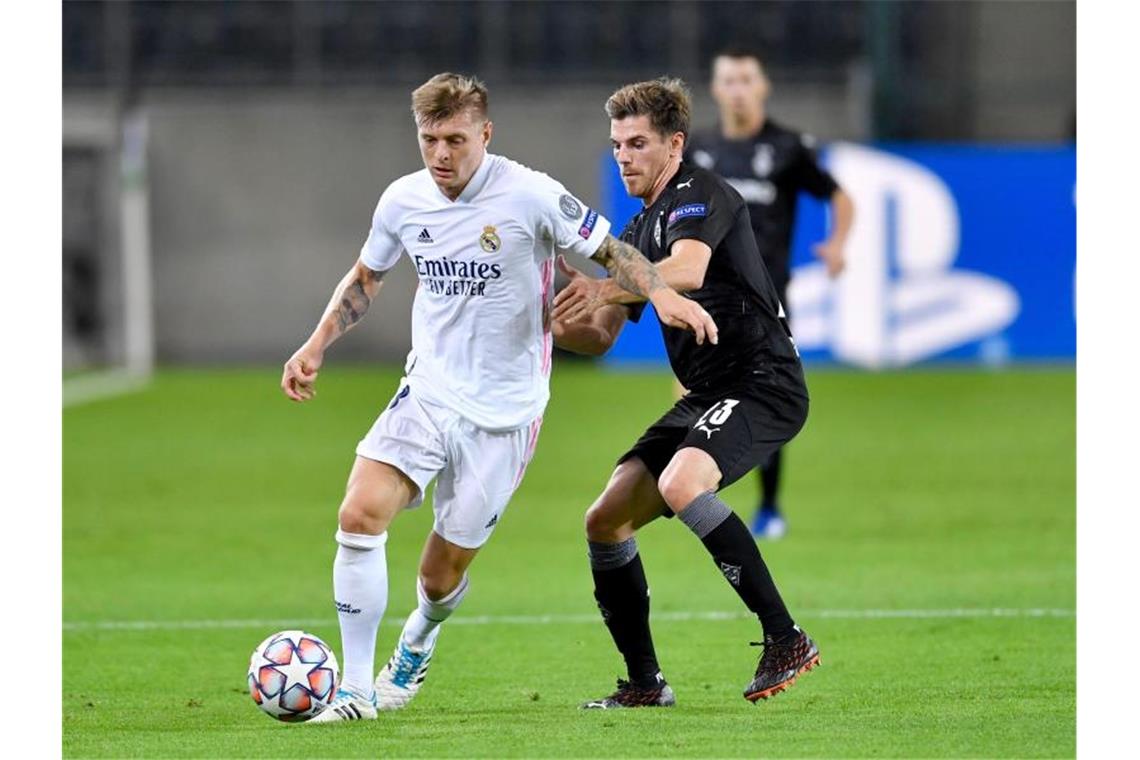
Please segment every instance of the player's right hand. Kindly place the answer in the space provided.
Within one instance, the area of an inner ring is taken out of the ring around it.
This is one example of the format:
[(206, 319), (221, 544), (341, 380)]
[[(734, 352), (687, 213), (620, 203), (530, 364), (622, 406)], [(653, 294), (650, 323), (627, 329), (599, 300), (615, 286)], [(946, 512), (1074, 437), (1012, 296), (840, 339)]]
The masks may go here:
[(718, 329), (713, 319), (698, 302), (681, 295), (671, 288), (660, 288), (652, 293), (650, 299), (659, 318), (664, 324), (693, 331), (698, 344), (703, 344), (706, 339), (713, 345), (718, 344)]
[(302, 402), (313, 398), (316, 394), (314, 386), (323, 358), (322, 353), (302, 347), (285, 363), (281, 383), (281, 387), (286, 396), (293, 401)]
[(601, 293), (602, 281), (587, 276), (567, 263), (563, 255), (559, 255), (556, 259), (557, 269), (570, 280), (555, 297), (550, 317), (553, 323), (561, 322), (566, 324), (581, 320), (588, 320), (593, 312), (607, 305)]

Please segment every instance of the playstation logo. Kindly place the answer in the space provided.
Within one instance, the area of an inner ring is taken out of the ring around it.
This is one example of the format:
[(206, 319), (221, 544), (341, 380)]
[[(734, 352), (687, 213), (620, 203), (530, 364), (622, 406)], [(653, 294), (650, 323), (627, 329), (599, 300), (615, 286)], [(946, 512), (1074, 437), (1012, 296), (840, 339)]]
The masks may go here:
[(859, 209), (846, 248), (847, 267), (840, 278), (830, 281), (821, 262), (795, 268), (788, 296), (793, 317), (792, 331), (801, 350), (829, 349), (836, 359), (869, 369), (906, 366), (976, 341), (982, 342), (982, 359), (1000, 360), (1002, 352), (995, 349), (1001, 333), (1019, 316), (1020, 299), (1010, 284), (989, 275), (953, 267), (959, 251), (959, 216), (956, 201), (945, 183), (926, 167), (900, 156), (854, 144), (837, 144), (829, 150), (829, 168)]

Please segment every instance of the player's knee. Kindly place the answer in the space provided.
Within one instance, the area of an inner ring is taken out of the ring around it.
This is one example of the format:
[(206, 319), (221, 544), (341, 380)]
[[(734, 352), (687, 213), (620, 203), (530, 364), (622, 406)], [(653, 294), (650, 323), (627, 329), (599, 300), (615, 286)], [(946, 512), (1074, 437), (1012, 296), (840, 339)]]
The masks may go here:
[(587, 511), (585, 515), (585, 530), (588, 540), (595, 541), (611, 541), (620, 540), (624, 537), (619, 535), (623, 526), (628, 522), (622, 515), (608, 492), (602, 494)]
[(706, 452), (690, 447), (686, 447), (676, 453), (658, 479), (658, 489), (664, 501), (674, 513), (680, 512), (701, 494), (718, 488), (722, 475), (716, 463)]
[(688, 490), (683, 480), (675, 475), (670, 475), (667, 471), (662, 473), (658, 483), (658, 487), (662, 497), (671, 510), (675, 513), (679, 511), (690, 502), (684, 500)]
[(351, 533), (375, 535), (383, 532), (385, 527), (381, 518), (382, 512), (378, 504), (374, 504), (360, 494), (350, 490), (341, 505), (338, 515), (338, 523), (341, 530)]
[(693, 477), (682, 468), (670, 465), (661, 475), (658, 482), (658, 489), (664, 501), (674, 513), (680, 512), (702, 493), (710, 490), (710, 486), (699, 479)]

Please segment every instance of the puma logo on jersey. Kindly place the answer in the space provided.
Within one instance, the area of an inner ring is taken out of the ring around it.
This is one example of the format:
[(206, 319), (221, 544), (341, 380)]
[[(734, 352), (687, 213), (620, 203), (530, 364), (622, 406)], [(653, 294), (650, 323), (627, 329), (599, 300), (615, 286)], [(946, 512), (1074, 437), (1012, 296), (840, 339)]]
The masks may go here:
[(694, 178), (690, 177), (686, 182), (680, 183), (676, 185), (676, 189), (685, 189), (690, 188)]

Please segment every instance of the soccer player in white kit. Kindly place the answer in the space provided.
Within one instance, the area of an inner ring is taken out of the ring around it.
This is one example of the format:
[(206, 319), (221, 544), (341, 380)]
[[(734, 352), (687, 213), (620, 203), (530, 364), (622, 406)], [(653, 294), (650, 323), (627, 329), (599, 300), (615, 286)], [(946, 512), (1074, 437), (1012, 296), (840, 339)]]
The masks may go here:
[[(412, 93), (412, 107), (425, 168), (394, 181), (381, 196), (359, 259), (338, 285), (315, 331), (283, 367), (282, 390), (293, 401), (311, 400), (326, 348), (363, 317), (402, 252), (411, 259), (419, 278), (412, 319), (412, 348), (400, 387), (360, 443), (339, 511), (333, 579), (343, 647), (343, 676), (334, 702), (309, 722), (318, 723), (377, 718), (377, 711), (403, 708), (422, 686), (442, 623), (457, 608), (469, 589), (467, 568), (500, 519), (533, 454), (549, 390), (552, 344), (549, 311), (553, 300), (554, 250), (571, 250), (603, 264), (625, 289), (648, 296), (662, 320), (694, 331), (698, 339), (716, 341), (716, 325), (699, 305), (666, 286), (654, 267), (637, 250), (609, 235), (610, 222), (572, 196), (556, 180), (486, 150), (492, 134), (485, 86), (475, 78), (440, 73)], [(418, 604), (407, 620), (392, 657), (373, 682), (376, 633), (387, 603), (386, 537), (389, 524), (401, 510), (419, 505), (431, 480), (435, 479), (434, 523), (422, 552), (417, 585)]]

